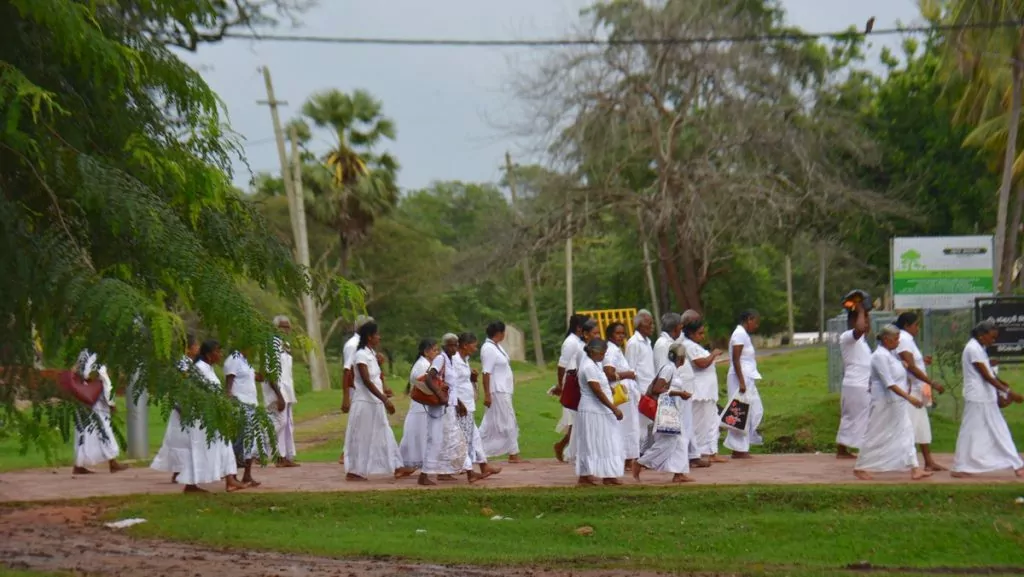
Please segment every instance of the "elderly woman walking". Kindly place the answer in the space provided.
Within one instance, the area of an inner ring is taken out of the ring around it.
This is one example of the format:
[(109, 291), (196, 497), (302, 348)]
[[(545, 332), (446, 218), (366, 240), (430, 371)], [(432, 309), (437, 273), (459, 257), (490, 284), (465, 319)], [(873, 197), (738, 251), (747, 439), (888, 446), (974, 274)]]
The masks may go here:
[(909, 406), (920, 407), (923, 402), (909, 394), (906, 369), (894, 352), (899, 345), (900, 329), (893, 325), (886, 325), (879, 333), (879, 345), (871, 356), (871, 411), (866, 431), (853, 472), (858, 479), (871, 480), (873, 472), (883, 472), (911, 470), (912, 480), (918, 480), (930, 476), (930, 472), (922, 470), (919, 465), (914, 444), (913, 427), (908, 411)]
[(579, 485), (596, 485), (599, 478), (604, 485), (621, 485), (620, 477), (624, 474), (624, 460), (622, 450), (622, 435), (619, 429), (623, 414), (612, 402), (612, 390), (604, 371), (601, 367), (607, 348), (606, 342), (599, 338), (593, 338), (585, 346), (585, 358), (580, 363), (579, 375), (581, 392), (581, 398), (575, 424), (576, 452), (575, 467)]
[[(652, 430), (652, 437), (639, 459), (633, 463), (632, 470), (633, 477), (639, 481), (641, 470), (645, 468), (673, 474), (672, 481), (679, 483), (695, 481), (689, 475), (691, 462), (689, 448), (690, 444), (686, 427), (677, 434), (662, 433)], [(647, 394), (664, 402), (663, 395), (670, 397), (667, 402), (681, 412), (680, 404), (691, 399), (693, 393), (685, 391), (679, 369), (685, 365), (687, 359), (684, 345), (674, 342), (668, 350), (668, 362), (662, 366), (655, 380), (648, 389)]]

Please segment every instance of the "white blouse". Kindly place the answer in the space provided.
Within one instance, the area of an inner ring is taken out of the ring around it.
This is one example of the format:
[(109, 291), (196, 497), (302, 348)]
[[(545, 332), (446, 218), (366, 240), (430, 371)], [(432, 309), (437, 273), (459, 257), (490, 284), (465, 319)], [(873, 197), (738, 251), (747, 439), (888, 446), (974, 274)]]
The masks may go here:
[(748, 379), (759, 380), (762, 378), (758, 370), (756, 359), (756, 352), (749, 334), (742, 325), (738, 325), (731, 336), (729, 344), (729, 355), (730, 363), (729, 374), (734, 375), (736, 374), (733, 362), (733, 356), (732, 352), (734, 347), (742, 345), (740, 364), (744, 377)]
[(650, 340), (638, 332), (634, 332), (627, 343), (625, 353), (627, 361), (634, 370), (637, 377), (636, 381), (639, 388), (645, 390), (655, 378), (657, 367), (655, 367), (653, 349)]
[[(628, 372), (633, 370), (626, 357), (618, 346), (614, 343), (608, 341), (608, 348), (603, 363), (603, 367), (612, 367), (616, 373), (621, 373)], [(629, 389), (636, 391), (638, 390), (636, 381), (632, 379), (621, 379), (617, 382), (620, 382)]]
[[(916, 343), (915, 338), (905, 330), (901, 330), (899, 343), (895, 351), (898, 355), (904, 352), (910, 352), (917, 368), (927, 375), (927, 371), (923, 355)], [(908, 371), (908, 377), (911, 389), (910, 390), (911, 394), (919, 396), (924, 383)]]
[(195, 362), (194, 366), (196, 370), (209, 384), (214, 385), (218, 388), (222, 388), (221, 383), (213, 367), (203, 360), (201, 359)]
[[(409, 383), (410, 387), (415, 388), (419, 385), (419, 378), (426, 374), (432, 363), (421, 355), (412, 366), (409, 378)], [(409, 413), (426, 412), (425, 406), (420, 403), (414, 402), (410, 404)]]
[(468, 362), (457, 352), (451, 359), (451, 364), (448, 368), (448, 372), (451, 379), (451, 384), (457, 391), (458, 399), (472, 416), (476, 408), (475, 401), (475, 390), (471, 378), (471, 374), (472, 370)]
[[(277, 355), (280, 371), (277, 384), (285, 403), (293, 404), (298, 403), (294, 387), (293, 374), (293, 358), (281, 338), (274, 337), (272, 354)], [(267, 370), (268, 378), (264, 380), (262, 387), (266, 406), (271, 407), (276, 403), (277, 397), (270, 385), (269, 380), (270, 368), (268, 363)]]
[(704, 369), (694, 366), (692, 361), (711, 357), (711, 353), (701, 345), (689, 339), (685, 339), (684, 344), (687, 360), (694, 374), (693, 400), (708, 401), (718, 401), (719, 387), (716, 370), (714, 362)]
[(998, 399), (997, 389), (984, 380), (973, 363), (982, 363), (988, 370), (990, 374), (993, 372), (987, 350), (973, 337), (966, 345), (962, 354), (963, 396), (966, 402), (995, 403)]
[(483, 373), (490, 376), (490, 386), (491, 392), (509, 394), (513, 394), (514, 380), (508, 355), (500, 345), (488, 339), (481, 348), (480, 355)]
[(354, 372), (354, 389), (352, 395), (352, 401), (366, 401), (383, 404), (381, 400), (371, 393), (367, 385), (363, 380), (362, 371), (358, 369), (360, 365), (366, 366), (369, 379), (372, 384), (376, 386), (378, 390), (382, 390), (381, 371), (376, 355), (376, 352), (368, 347), (364, 347), (356, 352), (353, 356), (352, 368)]
[(870, 388), (873, 401), (880, 402), (896, 402), (900, 401), (907, 402), (900, 396), (895, 394), (889, 387), (895, 385), (906, 391), (907, 387), (907, 372), (902, 363), (895, 353), (882, 346), (878, 346), (872, 355), (871, 362), (871, 377)]
[(602, 403), (589, 386), (589, 382), (597, 382), (607, 398), (611, 398), (612, 392), (610, 384), (602, 368), (588, 356), (587, 359), (581, 362), (579, 377), (581, 394), (581, 398), (578, 410), (581, 412), (609, 412), (609, 409)]
[(225, 376), (234, 376), (234, 380), (231, 387), (231, 395), (243, 403), (249, 405), (254, 405), (258, 404), (258, 400), (255, 376), (255, 371), (244, 356), (240, 352), (235, 352), (228, 357), (224, 364), (224, 372)]

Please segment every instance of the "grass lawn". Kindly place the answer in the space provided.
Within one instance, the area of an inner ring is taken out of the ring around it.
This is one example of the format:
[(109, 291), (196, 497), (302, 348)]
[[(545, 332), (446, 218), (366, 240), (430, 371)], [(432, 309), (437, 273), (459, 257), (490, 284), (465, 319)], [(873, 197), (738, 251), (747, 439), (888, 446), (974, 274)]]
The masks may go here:
[[(584, 566), (685, 571), (762, 571), (819, 576), (859, 562), (911, 571), (932, 568), (1007, 568), (1024, 566), (1024, 507), (1013, 504), (1022, 489), (1012, 486), (974, 487), (875, 487), (769, 487), (538, 489), (511, 491), (469, 490), (319, 494), (232, 495), (228, 498), (183, 499), (180, 495), (139, 497), (109, 513), (111, 518), (144, 517), (150, 522), (129, 529), (132, 535), (169, 538), (213, 545), (345, 557), (384, 557), (444, 564)], [(580, 527), (591, 527), (594, 534), (584, 537), (575, 533)], [(513, 520), (491, 521), (498, 514)]]
[[(764, 380), (759, 384), (766, 411), (762, 429), (766, 444), (754, 450), (765, 452), (832, 452), (839, 419), (839, 395), (827, 392), (825, 352), (823, 348), (811, 348), (762, 358), (759, 362)], [(553, 431), (562, 411), (558, 401), (545, 393), (554, 383), (554, 369), (541, 370), (529, 363), (514, 363), (516, 378), (516, 409), (520, 427), (520, 447), (525, 457), (552, 457), (551, 445), (560, 437)], [(296, 365), (296, 376), (300, 397), (296, 407), (297, 439), (300, 444), (300, 461), (336, 461), (341, 448), (347, 418), (339, 412), (340, 390), (309, 392), (308, 377), (303, 365)], [(940, 408), (932, 413), (933, 449), (939, 452), (954, 451), (958, 423), (952, 416), (952, 403), (939, 396)], [(20, 456), (16, 440), (0, 440), (0, 471), (47, 465), (44, 456), (35, 452)], [(401, 437), (405, 414), (411, 401), (403, 394), (408, 367), (395, 364), (395, 375), (388, 377), (389, 384), (395, 391), (397, 412), (390, 419), (397, 438)], [(151, 409), (149, 427), (151, 455), (159, 448), (166, 425), (157, 409)], [(1024, 444), (1024, 406), (1014, 405), (1004, 411), (1015, 438)], [(71, 449), (69, 445), (59, 454), (57, 464), (63, 466), (71, 464)], [(1021, 379), (1022, 372), (1006, 370), (1003, 377), (1013, 384)], [(719, 365), (723, 402), (724, 396), (726, 365)], [(477, 420), (483, 419), (484, 408), (482, 402), (477, 406)]]

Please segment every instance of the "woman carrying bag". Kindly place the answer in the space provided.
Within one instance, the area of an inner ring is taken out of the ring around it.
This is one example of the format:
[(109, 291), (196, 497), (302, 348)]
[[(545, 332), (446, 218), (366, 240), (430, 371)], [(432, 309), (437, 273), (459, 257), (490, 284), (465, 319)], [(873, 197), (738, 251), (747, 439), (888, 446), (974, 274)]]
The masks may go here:
[(649, 446), (642, 451), (639, 459), (633, 463), (632, 471), (634, 479), (639, 481), (642, 469), (650, 469), (673, 474), (672, 481), (676, 483), (693, 482), (694, 478), (690, 477), (689, 440), (680, 421), (680, 402), (688, 402), (693, 394), (683, 390), (683, 380), (677, 377), (679, 369), (685, 365), (687, 359), (684, 344), (675, 342), (668, 349), (668, 363), (661, 368), (647, 392), (647, 396), (658, 398), (658, 411), (651, 427)]

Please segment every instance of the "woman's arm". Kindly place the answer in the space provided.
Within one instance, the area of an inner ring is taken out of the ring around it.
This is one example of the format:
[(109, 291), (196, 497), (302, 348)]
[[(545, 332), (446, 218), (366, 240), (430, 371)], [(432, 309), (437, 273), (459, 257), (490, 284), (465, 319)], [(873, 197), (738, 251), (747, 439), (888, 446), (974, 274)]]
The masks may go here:
[(226, 375), (224, 392), (225, 391), (226, 395), (230, 397), (233, 386), (235, 379), (235, 374), (229, 374), (231, 375)]
[(899, 386), (897, 385), (892, 385), (888, 387), (890, 391), (906, 400), (915, 407), (919, 408), (923, 407), (923, 402), (920, 400), (910, 395)]
[(605, 394), (599, 382), (597, 381), (588, 380), (587, 384), (591, 390), (601, 403), (601, 404), (605, 406), (620, 420), (622, 419), (622, 413)]
[(648, 389), (647, 393), (649, 396), (656, 397), (660, 395), (669, 390), (669, 386), (666, 380), (662, 378), (658, 377), (651, 384)]
[(991, 374), (984, 362), (974, 362), (973, 365), (984, 381), (995, 387), (999, 391), (1005, 393), (1012, 401), (1020, 403), (1022, 399), (1021, 395), (1012, 391), (1008, 384)]
[(490, 408), (491, 404), (490, 373), (484, 372), (482, 382), (482, 386), (484, 393), (484, 403), (485, 407)]
[(746, 393), (746, 387), (745, 378), (742, 371), (741, 358), (744, 345), (740, 344), (732, 346), (732, 361), (733, 369), (739, 384), (739, 393), (744, 394)]
[(358, 363), (356, 367), (367, 390), (375, 397), (382, 402), (392, 415), (394, 412), (394, 407), (387, 396), (371, 381), (367, 365), (364, 363)]
[(718, 356), (720, 356), (721, 351), (716, 349), (717, 350), (712, 351), (709, 356), (697, 359), (691, 359), (690, 361), (692, 365), (698, 369), (703, 370), (711, 366), (713, 366)]
[(941, 385), (933, 381), (921, 368), (916, 366), (912, 353), (908, 351), (899, 352), (899, 357), (904, 363), (908, 372), (920, 381), (926, 383), (934, 388), (937, 392), (942, 393), (945, 391)]

